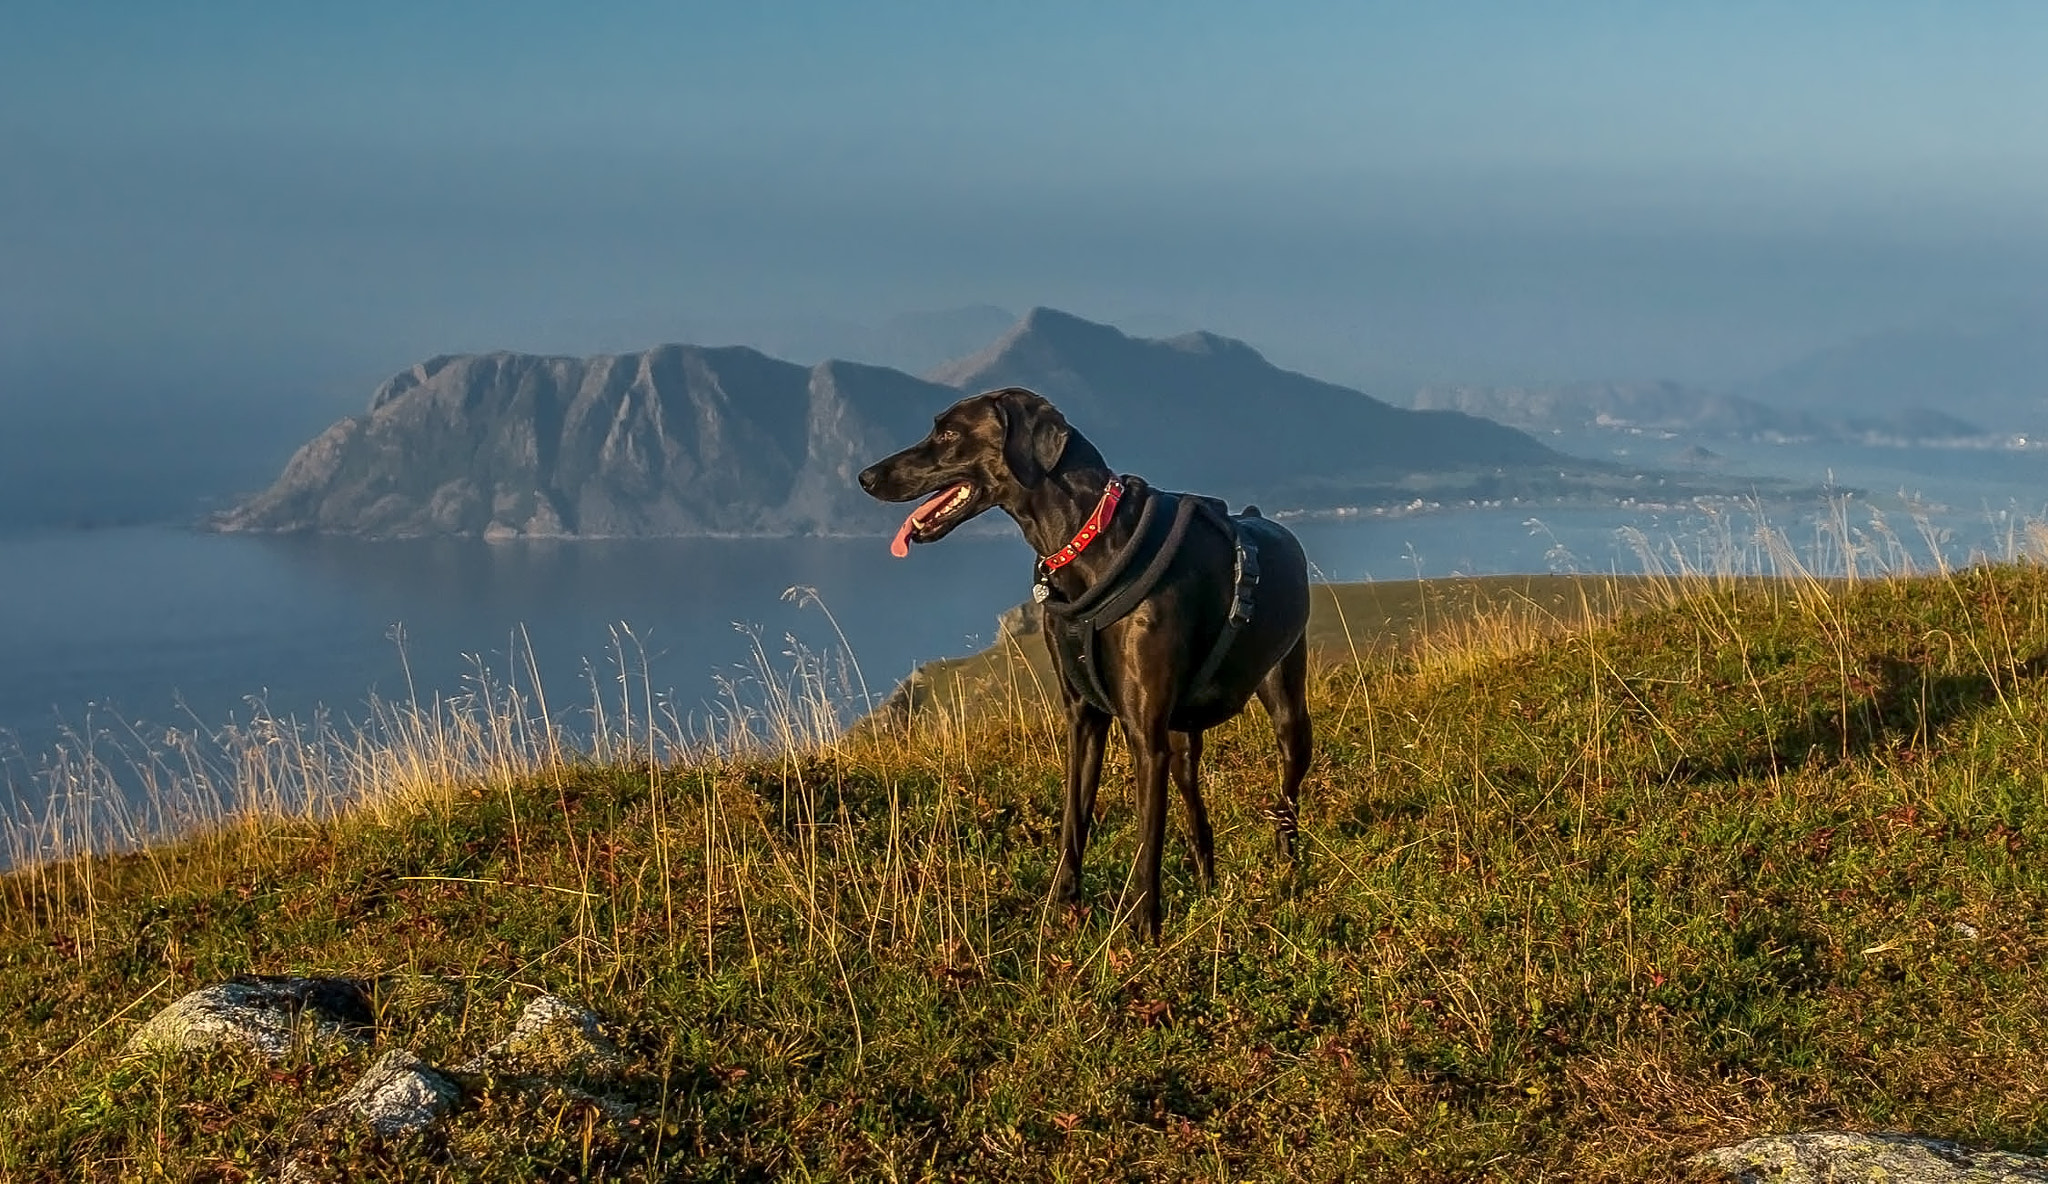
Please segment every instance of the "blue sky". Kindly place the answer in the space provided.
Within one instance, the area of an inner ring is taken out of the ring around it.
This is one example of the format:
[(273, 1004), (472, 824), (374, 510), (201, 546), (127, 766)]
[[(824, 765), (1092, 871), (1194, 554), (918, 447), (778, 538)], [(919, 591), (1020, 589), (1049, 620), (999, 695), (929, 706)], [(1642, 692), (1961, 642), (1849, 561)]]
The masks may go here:
[(185, 4), (10, 1), (0, 41), (0, 358), (87, 347), (230, 351), (255, 342), (345, 350), (387, 370), (420, 353), (491, 347), (595, 350), (813, 317), (872, 322), (897, 312), (978, 303), (1051, 304), (1149, 329), (1201, 325), (1246, 337), (1283, 361), (1339, 376), (1740, 378), (1848, 336), (1902, 324), (2037, 310), (2048, 286), (2048, 6), (2022, 3), (1243, 4), (639, 3)]

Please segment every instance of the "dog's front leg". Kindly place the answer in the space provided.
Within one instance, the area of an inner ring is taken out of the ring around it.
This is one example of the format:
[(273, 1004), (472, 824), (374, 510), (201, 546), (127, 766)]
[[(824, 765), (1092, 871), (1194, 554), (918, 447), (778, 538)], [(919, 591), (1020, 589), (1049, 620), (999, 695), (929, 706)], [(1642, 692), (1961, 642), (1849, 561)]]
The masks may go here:
[(1055, 881), (1056, 896), (1069, 903), (1080, 901), (1083, 858), (1092, 827), (1094, 807), (1111, 719), (1075, 696), (1068, 704), (1069, 723), (1059, 869)]
[(1141, 896), (1136, 918), (1156, 943), (1162, 931), (1161, 867), (1164, 842), (1171, 745), (1166, 711), (1141, 712), (1137, 728), (1131, 730), (1142, 814), (1142, 831), (1137, 870)]

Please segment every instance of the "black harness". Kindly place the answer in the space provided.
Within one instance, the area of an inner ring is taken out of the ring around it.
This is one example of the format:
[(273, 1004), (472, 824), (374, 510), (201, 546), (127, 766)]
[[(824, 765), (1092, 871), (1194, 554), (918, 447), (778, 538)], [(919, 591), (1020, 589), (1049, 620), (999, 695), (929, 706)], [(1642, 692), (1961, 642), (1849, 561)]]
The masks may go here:
[[(1098, 710), (1114, 716), (1117, 711), (1102, 678), (1097, 644), (1099, 631), (1133, 611), (1156, 587), (1180, 548), (1192, 521), (1201, 516), (1232, 541), (1235, 550), (1233, 599), (1224, 628), (1190, 685), (1195, 693), (1208, 685), (1221, 667), (1239, 633), (1252, 619), (1259, 573), (1257, 547), (1227, 511), (1227, 504), (1213, 497), (1151, 490), (1129, 543), (1114, 559), (1108, 572), (1076, 598), (1065, 601), (1041, 575), (1037, 588), (1044, 589), (1044, 624), (1061, 677), (1072, 690)], [(1126, 489), (1144, 488), (1141, 478), (1122, 477)], [(1257, 516), (1257, 510), (1248, 506), (1246, 516)]]

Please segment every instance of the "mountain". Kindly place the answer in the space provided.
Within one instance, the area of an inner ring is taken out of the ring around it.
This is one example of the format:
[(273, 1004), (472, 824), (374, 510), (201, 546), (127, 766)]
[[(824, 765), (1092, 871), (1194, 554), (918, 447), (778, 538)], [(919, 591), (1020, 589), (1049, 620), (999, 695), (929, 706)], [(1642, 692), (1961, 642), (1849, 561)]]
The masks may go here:
[(1436, 385), (1421, 387), (1412, 398), (1416, 408), (1457, 410), (1536, 432), (1612, 429), (1700, 436), (1808, 438), (1825, 431), (1819, 422), (1801, 414), (1780, 412), (1751, 400), (1690, 388), (1673, 382), (1611, 383), (1588, 382), (1530, 387), (1499, 387)]
[(2002, 431), (2038, 432), (2048, 428), (2048, 320), (2034, 318), (1985, 327), (1898, 329), (1862, 338), (1806, 356), (1741, 388), (1742, 394), (1780, 406), (1843, 417), (1936, 408), (1947, 413), (1985, 421)]
[(298, 450), (274, 484), (216, 521), (224, 530), (319, 531), (377, 536), (641, 536), (883, 530), (900, 515), (862, 495), (852, 478), (869, 460), (921, 434), (932, 412), (958, 394), (889, 369), (834, 361), (806, 369), (744, 347), (666, 346), (644, 352), (579, 359), (506, 353), (436, 357), (398, 374), (378, 389), (366, 414), (341, 421)]
[(1613, 383), (1585, 382), (1532, 387), (1424, 386), (1414, 393), (1411, 404), (1419, 409), (1457, 410), (1532, 432), (1547, 433), (1600, 431), (1695, 439), (1735, 439), (1780, 442), (1824, 440), (1890, 444), (1951, 442), (1983, 439), (1985, 430), (1951, 415), (1916, 409), (1842, 416), (1772, 407), (1753, 399), (1665, 382)]
[(1116, 466), (1160, 484), (1262, 502), (1269, 511), (1333, 509), (1426, 500), (1683, 495), (1687, 490), (1610, 466), (1564, 458), (1518, 431), (1453, 411), (1403, 411), (1349, 389), (1275, 367), (1243, 342), (1205, 333), (1146, 340), (1054, 310), (1036, 308), (985, 349), (919, 379), (898, 371), (835, 360), (807, 368), (743, 347), (666, 346), (642, 352), (584, 358), (506, 353), (437, 357), (402, 372), (379, 387), (366, 414), (344, 419), (298, 450), (274, 484), (214, 521), (223, 530), (320, 531), (374, 536), (589, 537), (886, 532), (902, 512), (861, 495), (853, 479), (863, 465), (922, 438), (934, 414), (964, 394), (1006, 385), (1027, 385), (1051, 397)]
[(1518, 431), (1458, 412), (1400, 410), (1359, 392), (1276, 367), (1246, 343), (1202, 331), (1157, 340), (1131, 337), (1112, 327), (1047, 308), (1035, 308), (985, 350), (928, 372), (928, 379), (966, 392), (1021, 385), (1049, 397), (1099, 447), (1112, 465), (1162, 485), (1302, 506), (1386, 494), (1396, 487), (1447, 476), (1556, 465), (1562, 457)]

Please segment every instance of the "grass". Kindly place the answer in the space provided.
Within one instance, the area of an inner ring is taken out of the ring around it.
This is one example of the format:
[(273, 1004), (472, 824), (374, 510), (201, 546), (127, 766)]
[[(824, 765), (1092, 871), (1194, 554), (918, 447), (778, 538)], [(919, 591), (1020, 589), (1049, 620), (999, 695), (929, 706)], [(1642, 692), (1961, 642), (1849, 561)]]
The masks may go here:
[(819, 685), (805, 673), (753, 743), (683, 744), (645, 697), (614, 711), (593, 756), (559, 742), (530, 692), (397, 719), (378, 742), (185, 841), (25, 867), (0, 880), (1, 1179), (243, 1179), (272, 1172), (291, 1123), (347, 1086), (373, 1054), (313, 1051), (275, 1067), (226, 1053), (188, 1066), (116, 1056), (126, 1032), (171, 997), (237, 973), (340, 973), (375, 979), (386, 1042), (451, 1065), (496, 1036), (534, 993), (555, 990), (604, 1014), (629, 1054), (635, 1119), (617, 1124), (579, 1097), (486, 1084), (425, 1141), (331, 1149), (345, 1179), (1168, 1179), (1629, 1180), (1683, 1178), (1690, 1153), (1760, 1133), (1805, 1128), (1897, 1128), (2019, 1150), (2048, 1144), (2048, 1093), (2037, 1067), (2048, 1038), (2048, 867), (2048, 571), (2013, 563), (1871, 578), (1584, 580), (1351, 591), (1323, 606), (1313, 693), (1320, 747), (1304, 796), (1304, 864), (1277, 866), (1262, 809), (1277, 777), (1271, 735), (1256, 712), (1212, 733), (1205, 768), (1223, 883), (1203, 894), (1184, 855), (1168, 856), (1166, 942), (1135, 943), (1116, 922), (1134, 845), (1126, 758), (1113, 747), (1083, 912), (1050, 905), (1060, 735), (1023, 667), (992, 665), (898, 722), (829, 734), (794, 705)]
[[(1407, 581), (1314, 585), (1308, 634), (1312, 652), (1323, 662), (1375, 663), (1426, 649), (1443, 660), (1486, 653), (1594, 620), (1668, 596), (1668, 579), (1573, 575), (1506, 575)], [(959, 709), (963, 704), (992, 698), (1036, 711), (1057, 700), (1055, 677), (1042, 639), (1029, 632), (1018, 636), (1004, 629), (990, 648), (969, 656), (925, 662), (887, 704), (892, 712)]]

